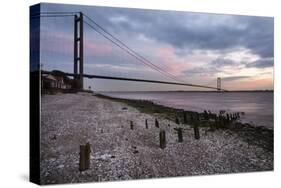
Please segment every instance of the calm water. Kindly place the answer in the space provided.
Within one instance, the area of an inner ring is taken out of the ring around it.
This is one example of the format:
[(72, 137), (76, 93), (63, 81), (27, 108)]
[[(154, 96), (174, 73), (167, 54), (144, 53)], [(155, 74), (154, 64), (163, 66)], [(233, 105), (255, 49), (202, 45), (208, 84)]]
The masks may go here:
[(223, 93), (211, 92), (103, 92), (102, 94), (114, 97), (130, 99), (139, 99), (150, 100), (160, 104), (181, 109), (201, 112), (204, 110), (210, 110), (213, 112), (217, 112), (220, 110), (224, 110), (228, 112), (245, 112), (245, 116), (242, 116), (241, 121), (251, 123), (268, 127), (273, 129), (273, 92), (227, 92)]

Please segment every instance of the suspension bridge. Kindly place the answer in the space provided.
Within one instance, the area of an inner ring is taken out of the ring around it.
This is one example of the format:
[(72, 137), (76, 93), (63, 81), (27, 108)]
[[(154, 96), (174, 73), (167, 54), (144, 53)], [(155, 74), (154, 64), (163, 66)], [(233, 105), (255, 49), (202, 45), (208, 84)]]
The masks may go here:
[[(161, 84), (178, 85), (182, 86), (202, 88), (221, 91), (227, 91), (221, 88), (221, 78), (217, 78), (217, 86), (212, 86), (188, 83), (180, 79), (175, 75), (171, 73), (159, 66), (155, 64), (130, 47), (122, 41), (112, 34), (99, 24), (92, 18), (86, 14), (82, 12), (38, 12), (38, 13), (30, 15), (31, 24), (33, 19), (48, 18), (52, 18), (73, 17), (73, 26), (74, 30), (73, 35), (74, 42), (73, 47), (73, 72), (64, 72), (65, 75), (73, 78), (75, 82), (75, 89), (79, 90), (83, 90), (84, 78), (95, 79), (101, 79), (116, 80), (137, 82), (156, 83)], [(147, 79), (143, 79), (111, 76), (91, 74), (85, 74), (84, 71), (84, 27), (85, 25), (91, 29), (92, 31), (97, 33), (104, 38), (130, 56), (136, 59), (140, 63), (146, 66), (173, 81), (167, 81)], [(51, 71), (41, 70), (41, 74), (51, 74)]]

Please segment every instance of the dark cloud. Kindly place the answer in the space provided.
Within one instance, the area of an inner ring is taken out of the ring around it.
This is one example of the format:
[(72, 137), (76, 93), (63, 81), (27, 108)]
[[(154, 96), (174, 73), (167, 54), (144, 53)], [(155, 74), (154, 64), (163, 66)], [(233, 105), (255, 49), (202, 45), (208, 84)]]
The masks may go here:
[(234, 81), (238, 80), (252, 78), (249, 76), (233, 76), (229, 77), (223, 77), (222, 80), (225, 81)]
[(229, 59), (219, 57), (211, 62), (211, 63), (204, 65), (200, 67), (194, 67), (194, 68), (183, 71), (184, 74), (189, 76), (200, 75), (209, 76), (213, 76), (219, 73), (220, 72), (225, 72), (224, 68), (225, 66), (229, 66), (234, 68), (236, 69), (240, 67), (238, 66), (245, 64), (242, 62), (235, 62)]
[(216, 60), (212, 61), (211, 65), (217, 67), (232, 66), (234, 66), (238, 64), (233, 61), (228, 59), (222, 58), (217, 58)]
[(264, 58), (266, 59), (261, 59), (251, 63), (247, 64), (246, 67), (249, 68), (255, 67), (256, 68), (262, 68), (273, 67), (274, 62), (273, 58)]
[(210, 14), (177, 12), (165, 11), (149, 11), (139, 10), (122, 9), (113, 11), (106, 15), (114, 18), (122, 15), (126, 19), (121, 22), (108, 21), (103, 23), (108, 29), (117, 33), (126, 32), (128, 36), (141, 33), (152, 39), (169, 44), (177, 48), (216, 50), (221, 50), (230, 49), (238, 47), (242, 47), (250, 49), (254, 53), (259, 55), (262, 57), (273, 57), (273, 18), (263, 17), (238, 16)]
[[(175, 11), (144, 10), (138, 9), (81, 6), (45, 4), (44, 9), (48, 11), (82, 11), (88, 15), (107, 30), (122, 38), (126, 42), (140, 34), (144, 35), (150, 39), (169, 44), (178, 49), (222, 50), (231, 49), (238, 47), (243, 47), (249, 49), (263, 58), (273, 57), (273, 31), (274, 19), (269, 17), (240, 16), (183, 12)], [(123, 18), (121, 21), (117, 18)]]
[(188, 69), (182, 72), (184, 75), (189, 76), (197, 76), (195, 75), (199, 76), (203, 75), (204, 76), (213, 76), (219, 72), (219, 70), (215, 67), (209, 66), (205, 66), (207, 67), (201, 66), (203, 67), (195, 67), (191, 69)]

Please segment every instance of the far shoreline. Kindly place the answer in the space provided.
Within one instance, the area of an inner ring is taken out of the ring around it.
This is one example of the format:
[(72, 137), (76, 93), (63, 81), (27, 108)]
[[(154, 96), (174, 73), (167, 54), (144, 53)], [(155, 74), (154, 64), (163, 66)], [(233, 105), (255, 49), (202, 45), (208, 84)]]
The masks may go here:
[(246, 92), (244, 93), (253, 92), (267, 92), (274, 93), (274, 90), (236, 90), (220, 91), (207, 91), (197, 90), (199, 91), (193, 90), (176, 90), (160, 91), (162, 90), (158, 91), (151, 91), (147, 90), (149, 91), (96, 91), (96, 93), (131, 93), (138, 92), (142, 93), (157, 92), (181, 92), (194, 93), (198, 92), (203, 93), (231, 93), (242, 92), (240, 93)]

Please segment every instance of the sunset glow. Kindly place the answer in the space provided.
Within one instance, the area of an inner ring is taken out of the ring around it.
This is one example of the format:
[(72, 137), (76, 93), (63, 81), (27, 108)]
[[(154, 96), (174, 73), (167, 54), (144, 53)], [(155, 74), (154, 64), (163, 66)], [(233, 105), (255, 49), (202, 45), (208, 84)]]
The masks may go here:
[[(216, 87), (216, 78), (221, 76), (223, 88), (230, 90), (273, 90), (273, 66), (274, 62), (273, 45), (273, 18), (196, 13), (170, 11), (136, 10), (100, 7), (94, 7), (90, 9), (81, 5), (80, 10), (91, 16), (98, 23), (120, 40), (157, 66), (174, 75), (179, 79), (189, 83), (208, 85)], [(153, 70), (149, 67), (139, 63), (135, 58), (125, 53), (116, 46), (85, 25), (85, 36), (84, 51), (86, 72), (90, 74), (102, 74), (129, 77), (173, 81)], [(48, 70), (58, 69), (68, 72), (73, 72), (73, 18), (59, 18), (47, 19), (41, 18), (42, 44), (41, 52), (42, 58), (42, 67)], [(108, 82), (106, 86), (102, 80), (86, 80), (87, 86), (103, 91), (118, 91), (124, 83)], [(169, 90), (193, 90), (197, 88), (175, 87), (165, 85), (159, 86), (149, 86), (144, 83), (136, 88), (133, 83), (125, 83), (132, 84), (131, 90)], [(68, 5), (61, 5), (43, 4), (42, 11), (73, 11), (75, 7)]]

